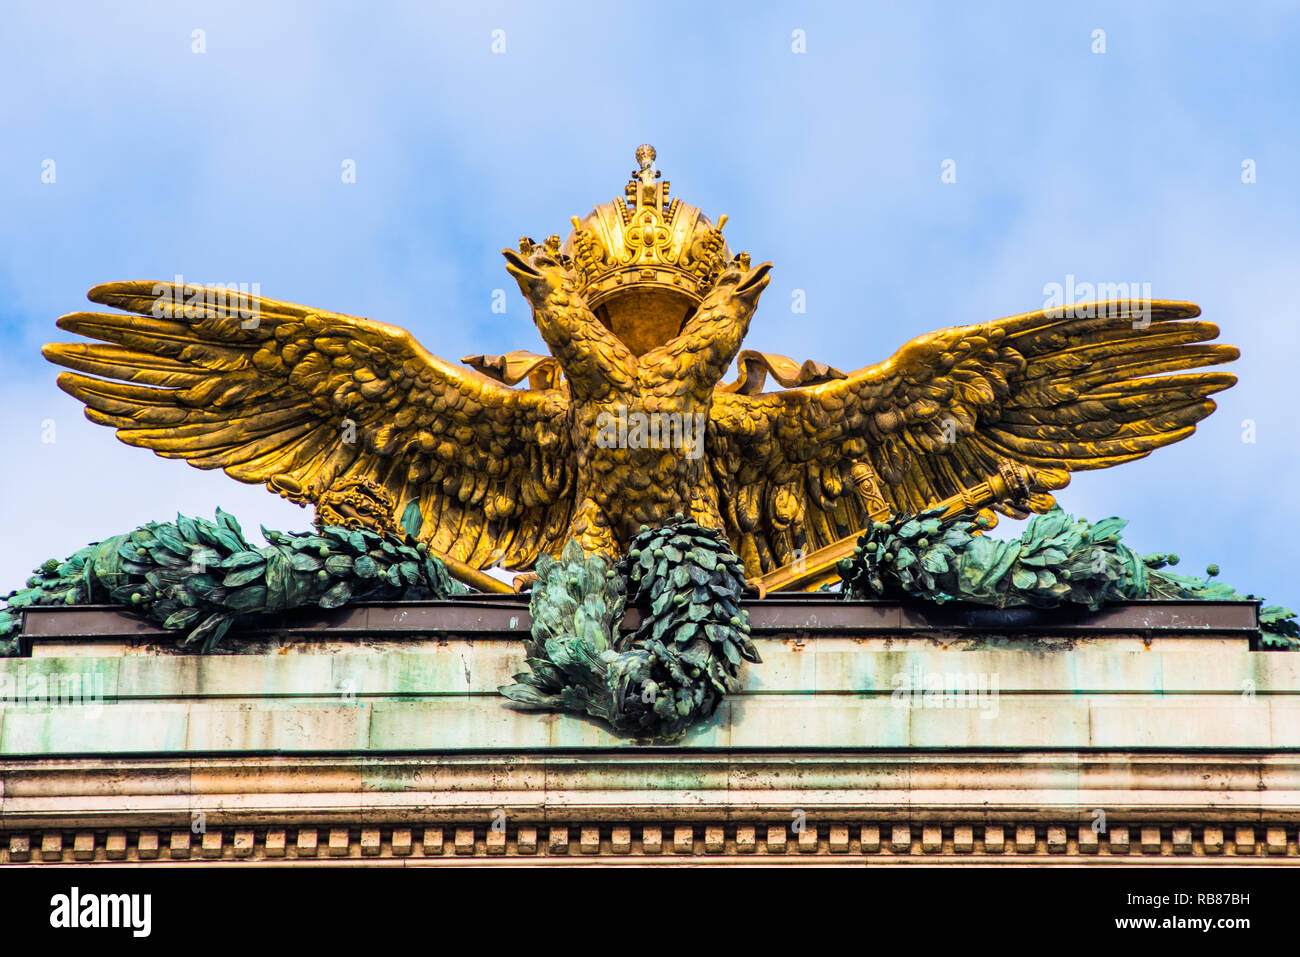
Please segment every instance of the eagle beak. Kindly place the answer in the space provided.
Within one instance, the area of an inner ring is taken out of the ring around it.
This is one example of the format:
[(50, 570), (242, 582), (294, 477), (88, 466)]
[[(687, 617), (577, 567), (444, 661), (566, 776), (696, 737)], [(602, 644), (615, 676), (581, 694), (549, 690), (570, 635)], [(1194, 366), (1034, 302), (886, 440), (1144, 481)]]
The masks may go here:
[(509, 249), (503, 249), (502, 253), (507, 262), (507, 269), (518, 281), (533, 280), (541, 278), (541, 273), (536, 269), (516, 251)]
[(772, 268), (772, 263), (768, 262), (755, 267), (745, 279), (736, 287), (736, 293), (740, 295), (748, 295), (757, 296), (767, 284), (769, 274)]

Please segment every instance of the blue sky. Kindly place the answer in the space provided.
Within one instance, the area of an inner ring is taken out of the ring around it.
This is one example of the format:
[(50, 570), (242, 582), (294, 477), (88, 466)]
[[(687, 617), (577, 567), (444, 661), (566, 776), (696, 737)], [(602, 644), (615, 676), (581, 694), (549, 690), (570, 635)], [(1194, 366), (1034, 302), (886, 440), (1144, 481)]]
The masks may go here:
[[(1287, 604), (1300, 601), (1290, 574), (1300, 501), (1290, 490), (1297, 463), (1296, 401), (1300, 182), (1300, 10), (1295, 3), (1045, 4), (372, 4), (8, 3), (0, 43), (0, 434), (4, 449), (0, 589), (18, 585), (35, 563), (149, 520), (227, 507), (251, 527), (305, 528), (311, 516), (263, 491), (122, 445), (54, 386), (56, 370), (38, 355), (58, 315), (81, 308), (89, 286), (118, 278), (259, 283), (264, 295), (403, 325), (441, 357), (543, 347), (498, 252), (521, 237), (567, 232), (569, 217), (621, 194), (638, 143), (653, 142), (674, 194), (714, 215), (727, 212), (729, 242), (777, 265), (746, 345), (852, 369), (883, 359), (915, 334), (1040, 308), (1046, 282), (1150, 282), (1154, 297), (1195, 300), (1244, 355), (1231, 369), (1242, 379), (1191, 439), (1119, 469), (1081, 475), (1058, 498), (1067, 509), (1092, 519), (1124, 515), (1134, 548), (1178, 552), (1188, 573), (1217, 561), (1227, 582)], [(507, 290), (507, 314), (491, 313), (492, 291)], [(805, 290), (807, 314), (791, 313), (792, 290)], [(956, 161), (956, 183), (940, 182), (944, 159)], [(342, 183), (341, 162), (356, 162), (356, 183)], [(505, 53), (492, 53), (492, 31), (504, 30)], [(1244, 160), (1254, 160), (1257, 182), (1242, 183)], [(1105, 30), (1105, 53), (1093, 53), (1093, 31)], [(793, 31), (804, 31), (806, 53), (792, 52)], [(55, 182), (42, 182), (43, 162), (54, 160)]]

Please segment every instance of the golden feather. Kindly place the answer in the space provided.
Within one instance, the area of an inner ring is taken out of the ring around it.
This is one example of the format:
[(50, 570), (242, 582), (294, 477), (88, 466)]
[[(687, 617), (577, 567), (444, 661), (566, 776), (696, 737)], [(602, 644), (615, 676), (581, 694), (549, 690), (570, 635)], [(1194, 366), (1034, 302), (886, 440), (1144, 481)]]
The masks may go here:
[[(566, 391), (511, 389), (472, 369), (456, 367), (428, 353), (403, 330), (369, 320), (256, 297), (240, 299), (221, 290), (148, 282), (115, 282), (93, 288), (89, 300), (135, 314), (73, 313), (58, 319), (58, 327), (108, 344), (53, 344), (43, 347), (45, 357), (74, 371), (59, 374), (59, 387), (84, 403), (90, 420), (116, 428), (120, 440), (207, 469), (219, 468), (240, 481), (260, 484), (301, 502), (314, 502), (339, 483), (375, 480), (401, 505), (418, 500), (423, 520), (421, 539), (438, 543), (450, 557), (467, 562), (484, 551), (478, 546), (491, 515), (495, 539), (514, 541), (519, 529), (544, 526), (570, 510)], [(527, 567), (564, 541), (519, 535), (517, 547), (504, 547), (495, 558), (509, 567)], [(538, 455), (547, 459), (546, 480), (533, 481)], [(509, 492), (527, 482), (530, 492), (527, 503)], [(455, 496), (429, 494), (430, 487), (456, 491)]]

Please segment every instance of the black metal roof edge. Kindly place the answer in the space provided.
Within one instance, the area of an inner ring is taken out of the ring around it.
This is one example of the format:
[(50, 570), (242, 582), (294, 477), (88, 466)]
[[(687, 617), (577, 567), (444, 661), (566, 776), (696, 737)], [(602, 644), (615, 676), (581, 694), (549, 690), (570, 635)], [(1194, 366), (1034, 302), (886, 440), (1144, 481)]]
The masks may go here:
[[(922, 636), (939, 632), (961, 635), (1086, 635), (1125, 634), (1185, 636), (1225, 635), (1252, 636), (1258, 633), (1259, 601), (1138, 601), (1109, 604), (1095, 612), (1074, 605), (1047, 609), (1023, 607), (1001, 609), (956, 602), (849, 602), (830, 596), (777, 596), (744, 602), (755, 635), (792, 634), (838, 636)], [(440, 634), (462, 636), (520, 638), (532, 627), (525, 596), (477, 596), (440, 601), (358, 603), (332, 611), (304, 609), (250, 622), (236, 633), (244, 637), (291, 634), (303, 638), (384, 637), (393, 639)], [(32, 640), (122, 637), (144, 639), (179, 637), (179, 633), (166, 631), (130, 612), (124, 605), (38, 606), (25, 610), (24, 634)], [(629, 611), (624, 628), (636, 628), (640, 614), (634, 609)]]

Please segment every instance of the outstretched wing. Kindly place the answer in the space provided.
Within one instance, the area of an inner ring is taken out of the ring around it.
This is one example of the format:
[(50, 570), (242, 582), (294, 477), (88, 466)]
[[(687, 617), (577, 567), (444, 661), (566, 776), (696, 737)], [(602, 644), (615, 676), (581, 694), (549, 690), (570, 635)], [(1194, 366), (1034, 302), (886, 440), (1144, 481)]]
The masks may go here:
[(526, 567), (563, 537), (571, 510), (572, 455), (565, 421), (568, 399), (565, 390), (512, 390), (473, 370), (456, 367), (428, 353), (406, 331), (376, 322), (211, 288), (147, 282), (116, 282), (94, 287), (87, 298), (137, 315), (76, 312), (59, 318), (58, 327), (102, 342), (46, 345), (45, 357), (76, 371), (59, 374), (58, 385), (85, 404), (89, 420), (116, 428), (120, 440), (205, 469), (220, 468), (239, 481), (285, 487), (282, 477), (305, 489), (312, 501), (340, 480), (371, 479), (391, 490), (400, 508), (417, 499), (424, 520), (420, 537), (439, 550), (479, 568), (500, 562), (510, 567)]
[[(1203, 343), (1219, 335), (1215, 324), (1192, 320), (1201, 313), (1195, 304), (1154, 300), (1147, 313), (1120, 302), (1079, 305), (1025, 314), (979, 325), (948, 328), (912, 340), (888, 360), (832, 382), (755, 396), (716, 392), (710, 431), (711, 464), (726, 528), (752, 575), (790, 562), (793, 548), (816, 549), (862, 530), (868, 518), (851, 476), (855, 463), (866, 463), (879, 478), (886, 504), (896, 511), (914, 512), (986, 480), (1003, 460), (1043, 469), (1052, 489), (1066, 485), (1070, 471), (1103, 468), (1146, 456), (1151, 450), (1186, 438), (1216, 406), (1209, 396), (1237, 381), (1228, 373), (1176, 373), (1237, 358), (1236, 347)], [(1051, 507), (1051, 495), (1035, 496), (1035, 510)], [(1007, 514), (1026, 514), (1002, 505)]]

